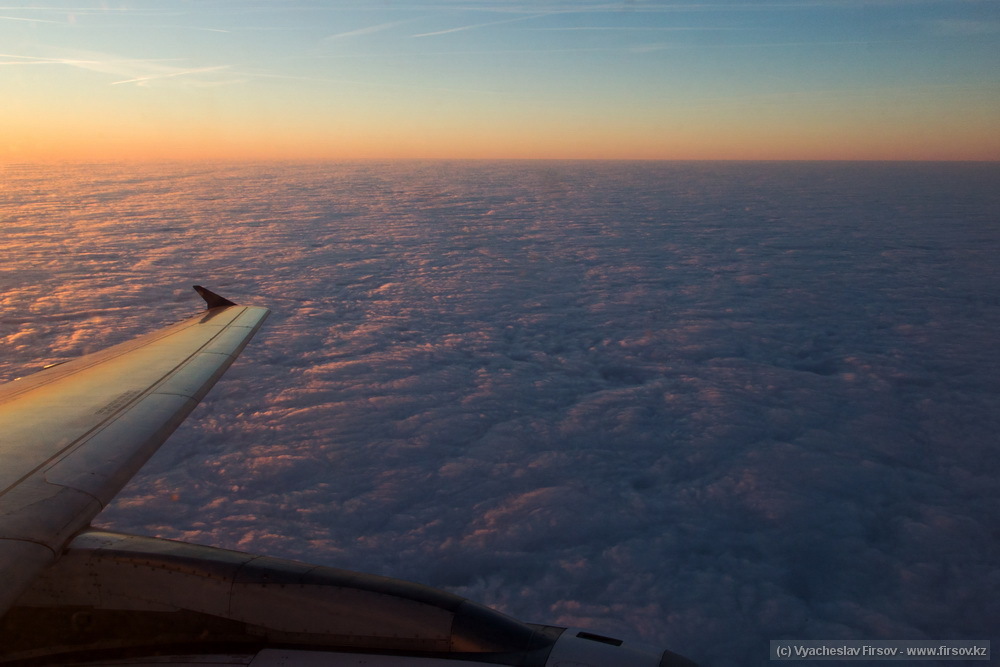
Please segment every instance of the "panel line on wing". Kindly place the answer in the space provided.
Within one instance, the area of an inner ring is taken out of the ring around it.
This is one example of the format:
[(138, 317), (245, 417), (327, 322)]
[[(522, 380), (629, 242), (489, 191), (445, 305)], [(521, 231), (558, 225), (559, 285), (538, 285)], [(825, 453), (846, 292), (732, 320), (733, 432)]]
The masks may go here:
[[(92, 413), (103, 418), (45, 458), (0, 490), (0, 498), (14, 487), (26, 481), (39, 472), (55, 465), (135, 406), (147, 396), (157, 393), (157, 389), (176, 375), (178, 371), (217, 340), (248, 309), (243, 307), (228, 323), (222, 325), (195, 350), (161, 374), (157, 380), (143, 389), (130, 389)], [(147, 346), (175, 335), (196, 324), (185, 326), (170, 327), (168, 335), (145, 338), (143, 344), (130, 346), (116, 354), (95, 353), (101, 358), (99, 362), (87, 364), (54, 378), (49, 382), (39, 384), (29, 389), (34, 389), (56, 382), (72, 382), (72, 377), (100, 363), (106, 363)], [(216, 380), (225, 371), (235, 358), (232, 354), (225, 354), (229, 359), (218, 372), (213, 374)], [(191, 394), (202, 393), (162, 392), (166, 394), (173, 393), (197, 401), (200, 397)], [(23, 393), (8, 401), (5, 406), (17, 400), (30, 398)], [(126, 395), (132, 396), (116, 405)], [(220, 352), (209, 352), (214, 355), (224, 354)], [(253, 328), (244, 326), (239, 327), (246, 329)]]

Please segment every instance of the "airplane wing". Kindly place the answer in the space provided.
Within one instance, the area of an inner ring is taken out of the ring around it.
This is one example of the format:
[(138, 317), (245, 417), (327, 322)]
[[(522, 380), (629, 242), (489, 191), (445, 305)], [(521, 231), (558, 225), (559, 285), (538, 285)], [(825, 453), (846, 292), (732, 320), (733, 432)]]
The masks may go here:
[(242, 350), (270, 312), (266, 308), (241, 306), (196, 286), (209, 307), (204, 313), (159, 331), (0, 386), (0, 665), (191, 665), (425, 667), (471, 667), (493, 664), (544, 667), (691, 667), (693, 663), (676, 654), (577, 629), (525, 623), (445, 591), (384, 577), (160, 539), (94, 530), (88, 524), (191, 411)]
[(0, 386), (0, 570), (4, 582), (0, 588), (0, 614), (4, 613), (21, 593), (79, 531), (85, 528), (193, 409), (234, 360), (270, 313), (266, 308), (238, 306), (204, 288), (196, 287), (209, 307), (203, 313), (156, 332)]

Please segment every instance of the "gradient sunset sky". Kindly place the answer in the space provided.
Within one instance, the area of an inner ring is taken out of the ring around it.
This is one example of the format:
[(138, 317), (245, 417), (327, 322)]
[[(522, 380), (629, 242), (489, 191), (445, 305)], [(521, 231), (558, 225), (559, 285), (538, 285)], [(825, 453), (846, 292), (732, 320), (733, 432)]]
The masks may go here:
[(729, 159), (1000, 159), (1000, 0), (812, 0), (644, 2), (454, 0), (293, 2), (77, 0), (17, 3), (0, 8), (0, 161), (160, 159), (550, 158)]

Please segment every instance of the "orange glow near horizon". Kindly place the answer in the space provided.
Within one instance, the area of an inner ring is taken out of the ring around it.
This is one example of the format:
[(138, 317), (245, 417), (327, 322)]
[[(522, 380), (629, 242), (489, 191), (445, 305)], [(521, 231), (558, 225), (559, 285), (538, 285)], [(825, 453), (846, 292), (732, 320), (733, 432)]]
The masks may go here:
[(515, 105), (438, 107), (422, 99), (406, 111), (367, 103), (340, 107), (305, 99), (298, 105), (235, 101), (209, 92), (184, 96), (181, 104), (164, 91), (134, 90), (122, 100), (94, 101), (81, 96), (60, 107), (41, 98), (0, 109), (0, 162), (213, 160), (218, 161), (399, 159), (632, 159), (671, 160), (1000, 160), (1000, 114), (955, 102), (930, 108), (849, 106), (820, 99), (786, 104), (674, 106), (638, 110), (630, 116), (613, 109), (536, 109)]
[(916, 123), (862, 125), (841, 121), (792, 124), (788, 119), (735, 121), (716, 118), (665, 119), (660, 126), (649, 122), (628, 124), (567, 122), (551, 119), (500, 126), (487, 123), (425, 122), (415, 119), (400, 123), (341, 119), (325, 128), (322, 123), (293, 123), (289, 126), (241, 121), (198, 122), (194, 119), (157, 121), (139, 119), (68, 117), (9, 118), (0, 113), (0, 162), (212, 160), (501, 159), (773, 160), (1000, 160), (1000, 128), (992, 127), (988, 119), (970, 119), (930, 131)]

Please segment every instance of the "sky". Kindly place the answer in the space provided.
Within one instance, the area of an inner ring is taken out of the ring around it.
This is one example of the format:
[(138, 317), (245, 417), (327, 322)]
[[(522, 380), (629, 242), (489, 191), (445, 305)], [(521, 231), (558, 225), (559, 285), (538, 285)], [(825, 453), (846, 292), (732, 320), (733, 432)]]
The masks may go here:
[(71, 1), (15, 3), (0, 8), (0, 162), (44, 161), (467, 158), (1000, 160), (1000, 3), (995, 0), (813, 0), (645, 2), (455, 0), (292, 2)]

